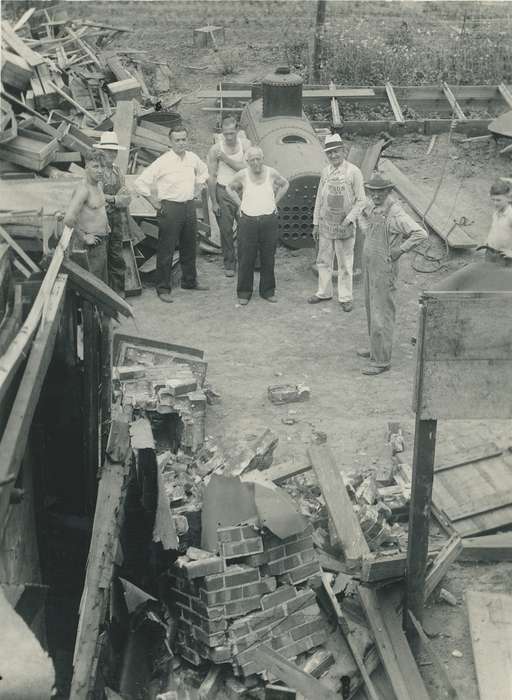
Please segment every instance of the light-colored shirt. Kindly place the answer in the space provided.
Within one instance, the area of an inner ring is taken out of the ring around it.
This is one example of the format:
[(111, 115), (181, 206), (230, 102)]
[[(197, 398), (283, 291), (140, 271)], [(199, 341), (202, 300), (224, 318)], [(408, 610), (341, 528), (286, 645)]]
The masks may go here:
[(363, 231), (367, 230), (369, 221), (372, 217), (372, 214), (382, 214), (388, 243), (390, 248), (394, 248), (399, 243), (400, 250), (405, 253), (415, 247), (420, 243), (428, 238), (428, 234), (426, 230), (410, 216), (406, 213), (400, 204), (390, 194), (385, 201), (382, 207), (375, 207), (372, 201), (368, 200), (363, 212), (359, 218), (359, 222)]
[(216, 177), (218, 184), (224, 187), (230, 183), (236, 173), (229, 165), (219, 158), (221, 151), (231, 159), (241, 164), (245, 164), (245, 153), (250, 145), (249, 140), (237, 137), (235, 153), (231, 153), (226, 147), (225, 141), (222, 135), (219, 139), (211, 148), (208, 154), (207, 163), (210, 176)]
[(208, 177), (207, 166), (197, 155), (190, 151), (186, 151), (183, 159), (171, 150), (158, 158), (144, 170), (134, 183), (136, 191), (141, 194), (148, 197), (152, 195), (152, 190), (156, 190), (156, 196), (159, 201), (166, 200), (176, 202), (185, 202), (194, 199), (195, 186), (204, 184)]
[(339, 219), (339, 223), (355, 223), (362, 211), (366, 203), (366, 197), (363, 177), (360, 168), (345, 160), (338, 168), (329, 164), (322, 172), (316, 196), (313, 218), (313, 225), (319, 225), (319, 234), (329, 238), (337, 238), (337, 227), (335, 219)]
[(500, 251), (508, 251), (512, 250), (512, 205), (507, 205), (504, 209), (493, 213), (491, 226), (486, 244), (490, 247)]
[(272, 214), (276, 210), (275, 196), (273, 184), (272, 169), (264, 165), (265, 177), (262, 183), (255, 182), (252, 178), (248, 168), (239, 171), (243, 181), (243, 192), (241, 202), (241, 212), (249, 216), (259, 216)]

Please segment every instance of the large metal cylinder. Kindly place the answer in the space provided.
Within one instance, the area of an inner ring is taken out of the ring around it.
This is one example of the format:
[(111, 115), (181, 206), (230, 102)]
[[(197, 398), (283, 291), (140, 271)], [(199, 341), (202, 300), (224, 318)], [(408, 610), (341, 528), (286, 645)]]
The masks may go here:
[(281, 240), (285, 245), (294, 248), (315, 246), (311, 235), (314, 204), (321, 171), (327, 162), (323, 149), (314, 130), (301, 110), (300, 116), (276, 116), (269, 118), (263, 117), (263, 100), (259, 99), (249, 104), (244, 110), (241, 117), (241, 126), (253, 144), (258, 146), (263, 150), (265, 163), (274, 168), (290, 181), (290, 187), (286, 195), (279, 203), (279, 231)]
[(303, 80), (301, 76), (290, 72), (288, 68), (278, 68), (275, 72), (266, 76), (262, 81), (263, 111), (263, 118), (267, 118), (287, 116), (302, 118), (302, 90)]

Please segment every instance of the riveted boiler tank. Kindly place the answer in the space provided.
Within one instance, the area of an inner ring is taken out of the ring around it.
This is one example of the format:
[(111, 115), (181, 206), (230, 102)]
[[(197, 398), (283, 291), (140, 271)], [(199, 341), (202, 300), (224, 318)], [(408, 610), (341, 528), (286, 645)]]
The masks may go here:
[(251, 142), (263, 150), (265, 163), (274, 168), (290, 182), (290, 188), (279, 204), (279, 230), (281, 242), (292, 248), (311, 247), (315, 244), (311, 235), (315, 199), (321, 171), (328, 162), (314, 130), (302, 110), (302, 77), (291, 73), (287, 69), (279, 68), (276, 72), (265, 77), (258, 92), (252, 91), (255, 98), (244, 110), (241, 117), (241, 125)]

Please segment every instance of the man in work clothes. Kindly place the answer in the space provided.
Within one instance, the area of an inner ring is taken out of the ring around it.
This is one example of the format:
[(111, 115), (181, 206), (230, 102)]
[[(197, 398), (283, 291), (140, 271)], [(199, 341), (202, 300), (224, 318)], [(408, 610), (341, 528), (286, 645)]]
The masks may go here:
[(260, 271), (259, 294), (265, 301), (276, 303), (275, 290), (276, 284), (274, 270), (278, 231), (277, 203), (286, 194), (290, 183), (274, 169), (263, 164), (263, 151), (258, 147), (250, 147), (246, 153), (247, 167), (236, 174), (226, 188), (228, 194), (233, 199), (240, 211), (238, 239), (238, 270), (237, 293), (240, 305), (247, 305), (252, 295), (255, 261), (259, 250), (261, 264)]
[(173, 301), (171, 294), (171, 283), (172, 261), (175, 248), (179, 244), (182, 275), (181, 288), (189, 290), (206, 290), (207, 288), (198, 284), (196, 266), (196, 245), (197, 223), (194, 200), (195, 186), (206, 183), (208, 176), (207, 166), (197, 155), (187, 149), (188, 141), (188, 130), (182, 125), (172, 126), (169, 135), (172, 148), (157, 159), (141, 173), (135, 182), (135, 189), (150, 202), (158, 212), (159, 233), (157, 255), (156, 282), (156, 290), (160, 300), (169, 303)]
[(90, 271), (104, 282), (108, 284), (107, 255), (107, 246), (110, 230), (106, 210), (106, 204), (101, 182), (105, 159), (104, 154), (99, 151), (91, 150), (85, 157), (85, 180), (77, 186), (73, 194), (64, 218), (64, 225), (74, 229), (72, 245), (74, 249), (86, 249)]
[(359, 168), (344, 159), (343, 150), (343, 143), (338, 133), (326, 137), (324, 148), (329, 163), (322, 173), (316, 197), (313, 219), (313, 236), (318, 242), (317, 267), (318, 273), (318, 288), (316, 293), (308, 299), (308, 303), (315, 304), (332, 299), (333, 293), (332, 279), (334, 258), (336, 254), (338, 265), (338, 299), (344, 311), (349, 312), (353, 309), (352, 295), (353, 279), (353, 263), (356, 227), (356, 222), (364, 207), (366, 200), (363, 177)]
[(115, 132), (103, 132), (99, 141), (94, 147), (102, 151), (105, 157), (105, 165), (102, 176), (103, 191), (105, 196), (107, 215), (111, 231), (107, 242), (107, 263), (109, 284), (114, 291), (124, 297), (125, 293), (125, 264), (123, 256), (123, 240), (128, 237), (128, 207), (130, 203), (131, 197), (125, 185), (124, 175), (114, 162), (118, 152), (126, 149), (118, 145), (118, 139)]
[(226, 187), (231, 181), (236, 173), (246, 167), (245, 154), (250, 145), (250, 141), (241, 138), (238, 132), (236, 122), (233, 117), (226, 117), (222, 123), (222, 133), (218, 142), (213, 145), (209, 151), (207, 161), (209, 174), (208, 187), (213, 211), (217, 218), (220, 231), (224, 263), (224, 274), (228, 277), (234, 277), (235, 263), (235, 253), (233, 233), (233, 225), (238, 212), (235, 202), (226, 192)]
[(358, 351), (357, 356), (370, 359), (370, 365), (362, 370), (363, 374), (371, 376), (377, 375), (390, 369), (395, 318), (395, 299), (400, 257), (428, 238), (427, 232), (403, 210), (399, 203), (392, 197), (393, 184), (376, 173), (367, 184), (366, 188), (371, 198), (360, 219), (365, 235), (363, 258), (365, 301), (370, 342), (370, 349)]

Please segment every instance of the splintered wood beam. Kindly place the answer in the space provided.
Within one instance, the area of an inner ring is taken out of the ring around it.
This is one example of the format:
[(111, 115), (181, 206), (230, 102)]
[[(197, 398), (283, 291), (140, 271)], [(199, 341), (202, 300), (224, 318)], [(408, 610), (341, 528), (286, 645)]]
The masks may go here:
[(20, 18), (15, 24), (13, 27), (13, 31), (15, 32), (22, 28), (24, 25), (30, 18), (37, 8), (33, 7), (25, 11), (23, 15)]
[(457, 119), (465, 121), (468, 120), (464, 113), (457, 101), (452, 91), (446, 82), (442, 81), (442, 86), (443, 92), (451, 107), (454, 115)]
[(102, 122), (94, 116), (94, 115), (84, 108), (77, 102), (72, 98), (63, 90), (54, 83), (53, 81), (49, 80), (48, 85), (53, 89), (66, 101), (78, 110), (94, 123), (98, 126)]
[(16, 34), (8, 21), (4, 19), (2, 19), (1, 31), (3, 40), (11, 49), (25, 60), (32, 68), (45, 63), (44, 57), (38, 53), (34, 51)]
[(444, 685), (448, 695), (451, 698), (458, 698), (457, 692), (451, 681), (443, 662), (435, 650), (433, 644), (429, 639), (420, 623), (417, 621), (412, 612), (409, 611), (409, 615), (423, 647), (430, 657), (439, 677)]
[(498, 90), (510, 109), (512, 109), (512, 92), (504, 82), (503, 82), (498, 85)]
[(133, 100), (127, 100), (118, 102), (116, 108), (113, 119), (114, 129), (118, 137), (119, 145), (125, 149), (118, 151), (116, 158), (116, 163), (124, 175), (127, 173), (129, 160), (131, 141), (134, 127), (135, 113), (135, 104)]
[(426, 602), (444, 577), (449, 568), (457, 559), (463, 548), (463, 544), (459, 535), (455, 534), (448, 541), (445, 546), (438, 555), (434, 561), (431, 569), (426, 577), (425, 583), (424, 600)]
[(49, 266), (37, 296), (24, 323), (8, 349), (0, 359), (0, 403), (1, 405), (19, 366), (27, 356), (30, 344), (36, 332), (60, 269), (65, 253), (69, 245), (72, 234), (72, 229), (65, 227), (62, 235), (54, 252), (52, 260)]
[(133, 311), (130, 305), (115, 292), (105, 283), (93, 274), (71, 260), (65, 260), (63, 264), (63, 268), (69, 277), (70, 284), (86, 299), (97, 305), (103, 311), (110, 316), (120, 313), (127, 317), (133, 317)]
[(9, 498), (20, 468), (25, 452), (33, 417), (36, 409), (46, 374), (52, 355), (64, 302), (67, 279), (65, 275), (58, 275), (47, 297), (40, 325), (32, 346), (27, 362), (0, 444), (0, 529), (3, 528), (9, 505)]
[[(331, 112), (333, 125), (337, 126), (341, 125), (341, 117), (338, 103), (336, 97), (332, 95), (331, 100)], [(336, 87), (333, 81), (329, 85), (329, 92), (335, 92)]]
[(390, 82), (386, 82), (385, 87), (387, 96), (394, 115), (396, 121), (400, 123), (404, 123), (405, 121), (401, 108), (395, 93), (392, 85)]

